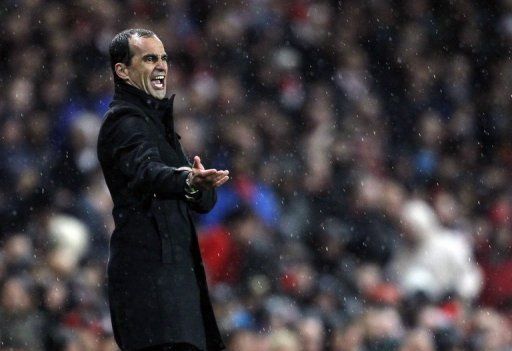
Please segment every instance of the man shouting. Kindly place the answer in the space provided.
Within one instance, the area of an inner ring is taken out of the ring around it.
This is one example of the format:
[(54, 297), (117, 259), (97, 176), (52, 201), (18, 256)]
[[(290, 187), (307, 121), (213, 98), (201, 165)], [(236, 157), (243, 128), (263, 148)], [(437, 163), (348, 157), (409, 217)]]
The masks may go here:
[(190, 211), (205, 213), (212, 209), (216, 201), (215, 190), (229, 179), (227, 170), (205, 169), (200, 158), (195, 156), (192, 164), (186, 159), (174, 127), (172, 114), (173, 96), (167, 99), (168, 56), (160, 39), (152, 31), (141, 29), (130, 29), (117, 34), (110, 45), (110, 58), (115, 84), (115, 94), (101, 128), (98, 141), (98, 157), (114, 204), (113, 213), (115, 229), (111, 236), (108, 269), (108, 295), (115, 339), (122, 350), (195, 350), (214, 351), (224, 349), (210, 301), (196, 235)]

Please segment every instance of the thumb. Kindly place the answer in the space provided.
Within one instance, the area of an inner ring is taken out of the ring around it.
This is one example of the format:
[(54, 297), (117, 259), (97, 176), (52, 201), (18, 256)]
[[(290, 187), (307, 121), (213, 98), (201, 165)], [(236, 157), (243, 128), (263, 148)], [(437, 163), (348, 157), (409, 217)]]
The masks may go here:
[(194, 161), (193, 168), (196, 168), (201, 169), (201, 162), (200, 157), (196, 155), (194, 158)]

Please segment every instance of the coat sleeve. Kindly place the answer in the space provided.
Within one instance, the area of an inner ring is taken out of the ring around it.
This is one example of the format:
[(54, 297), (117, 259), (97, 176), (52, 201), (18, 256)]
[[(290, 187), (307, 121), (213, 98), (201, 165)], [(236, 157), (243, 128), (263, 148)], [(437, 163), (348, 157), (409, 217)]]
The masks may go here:
[(210, 211), (214, 206), (216, 202), (217, 198), (215, 188), (207, 191), (200, 191), (200, 195), (197, 199), (188, 201), (189, 207), (193, 210), (199, 213), (206, 213)]
[(126, 177), (128, 181), (128, 188), (143, 196), (156, 195), (162, 198), (169, 198), (184, 195), (185, 183), (188, 172), (184, 171), (180, 171), (175, 167), (168, 166), (162, 162), (157, 145), (151, 132), (150, 132), (148, 123), (142, 116), (135, 114), (123, 115), (118, 119), (111, 129), (109, 140), (112, 146), (112, 159), (115, 164)]
[[(187, 202), (190, 208), (196, 212), (203, 214), (211, 211), (215, 204), (217, 200), (217, 195), (215, 189), (207, 190), (201, 190), (196, 198), (187, 198)], [(177, 143), (184, 158), (188, 158), (187, 157), (179, 140)], [(176, 135), (178, 140), (182, 138), (177, 134)], [(192, 167), (192, 165), (189, 161), (189, 166)]]

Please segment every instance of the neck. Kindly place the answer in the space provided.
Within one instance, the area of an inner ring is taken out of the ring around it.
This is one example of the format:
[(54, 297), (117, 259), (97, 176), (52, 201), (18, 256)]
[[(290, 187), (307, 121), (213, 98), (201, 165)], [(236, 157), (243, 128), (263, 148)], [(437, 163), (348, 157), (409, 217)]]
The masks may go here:
[(153, 96), (148, 94), (144, 91), (126, 82), (122, 81), (115, 82), (115, 97), (120, 98), (124, 100), (137, 101), (149, 107), (160, 110), (172, 108), (173, 96), (169, 99), (169, 98), (158, 99)]

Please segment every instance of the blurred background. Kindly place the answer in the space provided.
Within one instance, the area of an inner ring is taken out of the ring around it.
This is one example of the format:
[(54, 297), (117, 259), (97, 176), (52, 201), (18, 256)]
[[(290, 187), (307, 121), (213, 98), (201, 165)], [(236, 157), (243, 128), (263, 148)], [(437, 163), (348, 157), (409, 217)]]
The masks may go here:
[(96, 137), (114, 89), (107, 56), (110, 40), (119, 31), (137, 26), (154, 30), (162, 40), (170, 57), (169, 90), (175, 94), (175, 123), (188, 156), (200, 155), (208, 166), (231, 170), (232, 180), (219, 190), (219, 201), (213, 212), (197, 218), (199, 237), (217, 318), (230, 351), (512, 351), (512, 182), (512, 96), (512, 0), (481, 1), (459, 0), (342, 0), (269, 0), (83, 1), (2, 0), (0, 14), (0, 351), (115, 351), (106, 296), (105, 277), (109, 236), (113, 228), (112, 204), (96, 158)]

